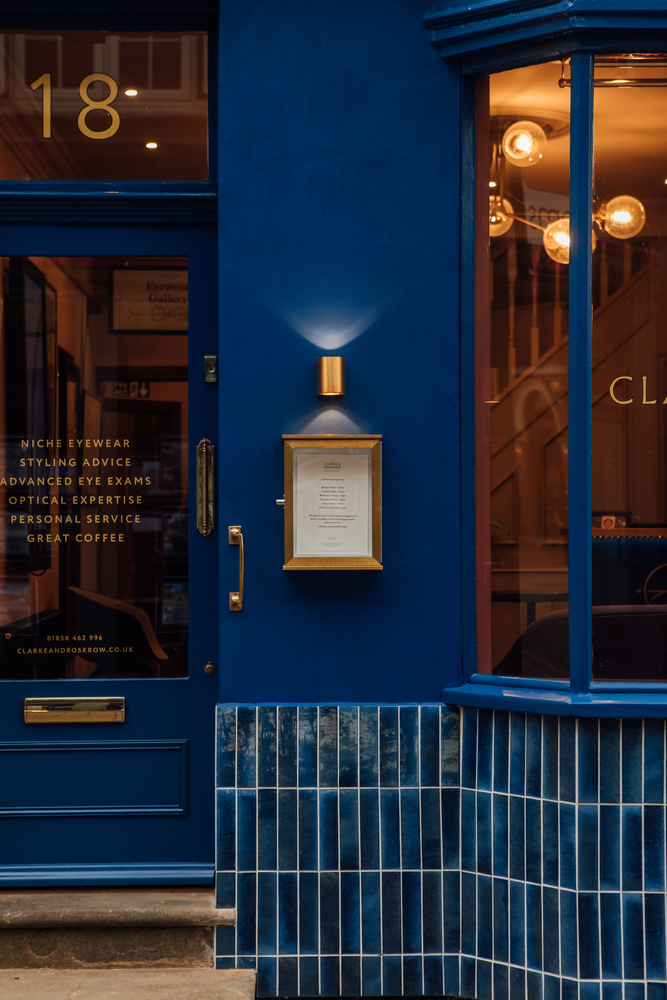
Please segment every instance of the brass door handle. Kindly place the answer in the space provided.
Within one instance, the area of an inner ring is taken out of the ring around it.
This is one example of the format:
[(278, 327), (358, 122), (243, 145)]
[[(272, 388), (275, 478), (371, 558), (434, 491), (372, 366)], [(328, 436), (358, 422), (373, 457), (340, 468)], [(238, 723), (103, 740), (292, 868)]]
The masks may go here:
[(240, 525), (228, 527), (228, 535), (229, 545), (239, 545), (239, 588), (238, 592), (229, 592), (229, 611), (241, 611), (243, 603), (244, 583), (244, 546), (242, 530)]
[(200, 534), (206, 537), (212, 534), (215, 526), (214, 493), (214, 459), (215, 447), (209, 439), (202, 439), (197, 446), (197, 527)]

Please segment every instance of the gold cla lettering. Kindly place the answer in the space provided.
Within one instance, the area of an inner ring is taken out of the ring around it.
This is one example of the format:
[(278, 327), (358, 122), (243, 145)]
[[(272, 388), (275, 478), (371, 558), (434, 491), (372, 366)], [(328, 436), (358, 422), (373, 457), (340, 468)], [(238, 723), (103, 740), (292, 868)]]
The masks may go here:
[[(626, 399), (619, 399), (615, 394), (615, 387), (620, 381), (625, 380), (632, 382), (632, 376), (619, 376), (613, 380), (609, 388), (609, 392), (610, 396), (614, 402), (620, 405), (627, 405), (633, 402), (633, 397)], [(644, 388), (645, 390), (645, 383)]]

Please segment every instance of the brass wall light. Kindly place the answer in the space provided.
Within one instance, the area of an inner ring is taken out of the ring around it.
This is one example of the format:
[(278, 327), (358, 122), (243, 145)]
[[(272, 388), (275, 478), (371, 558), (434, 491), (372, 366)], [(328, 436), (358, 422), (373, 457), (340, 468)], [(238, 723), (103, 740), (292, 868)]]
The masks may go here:
[(318, 396), (341, 396), (345, 394), (345, 359), (341, 357), (327, 357), (316, 358), (316, 391)]

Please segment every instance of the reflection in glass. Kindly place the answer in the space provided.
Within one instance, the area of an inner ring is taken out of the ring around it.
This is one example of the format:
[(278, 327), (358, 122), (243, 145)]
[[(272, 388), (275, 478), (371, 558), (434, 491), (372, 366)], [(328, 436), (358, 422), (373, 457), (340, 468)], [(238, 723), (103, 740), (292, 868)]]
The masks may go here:
[(478, 671), (566, 678), (569, 672), (567, 607), (568, 593), (567, 453), (569, 194), (569, 92), (559, 87), (560, 61), (491, 75), (488, 96), (478, 114), (478, 220), (488, 202), (490, 214), (479, 223), (477, 266), (478, 307), (476, 317), (477, 393), (477, 517)]
[(2, 350), (0, 354), (0, 678), (170, 677), (187, 675), (188, 590), (187, 385), (187, 273), (185, 258), (64, 258), (36, 257), (2, 257)]

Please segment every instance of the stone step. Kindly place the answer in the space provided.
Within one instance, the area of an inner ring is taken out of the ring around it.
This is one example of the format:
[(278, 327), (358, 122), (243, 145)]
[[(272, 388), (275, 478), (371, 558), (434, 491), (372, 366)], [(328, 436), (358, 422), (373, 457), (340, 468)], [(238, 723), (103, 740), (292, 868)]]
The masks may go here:
[(77, 971), (16, 969), (0, 971), (0, 996), (5, 1000), (255, 1000), (255, 972), (246, 970), (173, 970), (169, 971), (107, 970), (87, 970)]
[(175, 887), (144, 888), (107, 888), (87, 887), (79, 889), (46, 889), (0, 890), (0, 928), (54, 927), (165, 926), (214, 926), (235, 923), (235, 909), (216, 909), (213, 890)]

